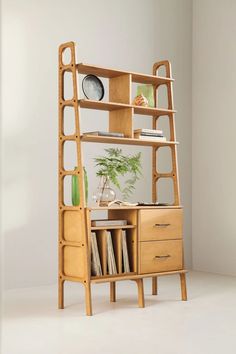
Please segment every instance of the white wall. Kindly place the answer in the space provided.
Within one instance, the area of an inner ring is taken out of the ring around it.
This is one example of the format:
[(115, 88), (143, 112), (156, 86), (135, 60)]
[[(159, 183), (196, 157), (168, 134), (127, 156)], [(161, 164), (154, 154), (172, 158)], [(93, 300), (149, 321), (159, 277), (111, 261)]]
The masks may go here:
[(236, 259), (235, 255), (236, 243), (235, 204), (236, 199), (235, 134), (236, 129), (235, 108), (236, 86), (236, 72), (235, 68), (236, 58), (236, 47), (235, 42), (236, 24), (235, 20), (236, 8), (236, 2), (232, 0), (221, 1), (205, 0), (198, 0), (194, 2), (193, 15), (193, 155), (193, 234), (193, 267), (198, 270), (236, 275)]
[[(174, 86), (175, 106), (178, 111), (177, 120), (177, 136), (181, 143), (179, 153), (182, 201), (186, 207), (185, 216), (186, 256), (187, 264), (191, 266), (191, 142), (190, 138), (191, 124), (191, 3), (187, 0), (157, 0), (139, 1), (135, 0), (117, 1), (101, 0), (92, 2), (77, 0), (61, 1), (3, 0), (3, 128), (4, 135), (3, 186), (4, 225), (5, 283), (6, 288), (32, 286), (56, 282), (57, 276), (57, 48), (60, 43), (72, 40), (78, 42), (79, 61), (141, 72), (151, 73), (152, 64), (156, 61), (168, 58), (172, 61), (176, 82)], [(149, 169), (151, 162), (150, 150), (146, 147), (143, 151), (144, 179), (139, 182), (137, 190), (137, 199), (147, 199), (151, 191)], [(90, 176), (90, 185), (97, 185), (93, 175), (93, 165), (92, 158), (95, 145), (87, 145), (85, 162)], [(94, 124), (91, 113), (87, 113), (83, 130), (93, 130)], [(106, 127), (106, 121), (100, 114), (101, 128)], [(145, 124), (151, 127), (151, 119), (144, 117)], [(102, 153), (104, 147), (98, 146), (95, 152)], [(134, 147), (128, 151), (138, 151)]]

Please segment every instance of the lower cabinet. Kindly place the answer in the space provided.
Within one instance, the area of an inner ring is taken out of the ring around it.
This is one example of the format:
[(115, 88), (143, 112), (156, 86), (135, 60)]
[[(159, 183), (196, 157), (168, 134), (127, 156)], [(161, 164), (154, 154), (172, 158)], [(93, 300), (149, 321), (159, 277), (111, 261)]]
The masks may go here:
[(182, 240), (170, 240), (166, 241), (154, 241), (140, 242), (140, 274), (159, 272), (166, 271), (179, 270), (183, 268)]

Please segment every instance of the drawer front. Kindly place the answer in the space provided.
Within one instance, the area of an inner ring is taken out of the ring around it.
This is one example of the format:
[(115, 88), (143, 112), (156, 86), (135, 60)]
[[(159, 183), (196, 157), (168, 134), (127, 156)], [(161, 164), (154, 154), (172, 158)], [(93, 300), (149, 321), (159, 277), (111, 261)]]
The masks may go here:
[(175, 239), (182, 239), (182, 209), (164, 209), (154, 210), (150, 209), (148, 210), (140, 210), (140, 241), (162, 240)]
[(182, 240), (172, 240), (168, 241), (158, 241), (140, 242), (140, 273), (142, 274), (147, 273), (162, 272), (166, 271), (179, 270), (183, 268), (183, 261), (182, 254), (183, 256), (182, 245)]

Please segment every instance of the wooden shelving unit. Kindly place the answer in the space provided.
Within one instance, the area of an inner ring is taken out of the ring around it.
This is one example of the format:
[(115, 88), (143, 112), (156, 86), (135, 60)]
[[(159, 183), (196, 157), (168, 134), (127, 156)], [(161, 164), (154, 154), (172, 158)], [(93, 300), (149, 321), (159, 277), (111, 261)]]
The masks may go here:
[[(180, 204), (177, 161), (177, 142), (175, 136), (174, 113), (172, 87), (173, 80), (170, 63), (166, 61), (155, 63), (153, 67), (153, 75), (142, 74), (111, 69), (80, 63), (76, 64), (75, 45), (72, 41), (59, 46), (59, 52), (59, 203), (59, 275), (58, 286), (59, 308), (64, 308), (64, 281), (81, 282), (85, 287), (86, 309), (87, 316), (92, 314), (91, 283), (110, 282), (110, 301), (116, 301), (116, 282), (123, 280), (132, 280), (136, 282), (138, 287), (138, 302), (140, 307), (144, 307), (144, 301), (143, 278), (152, 277), (152, 294), (157, 295), (157, 276), (179, 274), (183, 301), (187, 299), (182, 236), (182, 208)], [(161, 178), (172, 178), (174, 191), (174, 200), (173, 205), (166, 206), (104, 207), (87, 207), (83, 198), (84, 194), (82, 155), (82, 143), (99, 143), (148, 146), (152, 149), (152, 199), (155, 203), (158, 199), (157, 181)], [(170, 135), (170, 140), (165, 142), (134, 139), (133, 134), (133, 114), (151, 116), (153, 129), (157, 129), (158, 118), (165, 115), (169, 121)], [(80, 121), (83, 109), (109, 111), (109, 131), (124, 133), (124, 138), (105, 137), (89, 135), (83, 135), (80, 130)], [(109, 102), (79, 99), (77, 83), (78, 74), (92, 74), (109, 79)], [(155, 92), (155, 108), (133, 106), (131, 97), (132, 82), (147, 84), (152, 84)], [(78, 176), (80, 196), (80, 206), (66, 205), (64, 198), (64, 179), (74, 175)], [(91, 227), (91, 214), (96, 211), (106, 211), (109, 219), (127, 219), (128, 226)], [(91, 276), (91, 232), (96, 232), (103, 274), (102, 276)], [(77, 162), (77, 168), (73, 170), (66, 170), (64, 166), (64, 144), (68, 141), (76, 142)], [(172, 169), (169, 173), (158, 172), (157, 163), (158, 150), (166, 146), (171, 149)], [(107, 266), (106, 262), (107, 252), (107, 231), (111, 232), (118, 272), (115, 276), (107, 274)], [(66, 107), (73, 107), (75, 127), (75, 133), (67, 136), (64, 131), (64, 112)], [(125, 273), (122, 265), (121, 230), (125, 230), (127, 237), (127, 246), (130, 264), (130, 273)], [(168, 105), (166, 109), (159, 107), (157, 99), (158, 88), (162, 85), (167, 85)], [(73, 96), (69, 99), (65, 99), (64, 90), (64, 77), (66, 73), (70, 73), (72, 78)], [(65, 51), (69, 51), (71, 58), (69, 65), (64, 63), (63, 56)], [(166, 77), (158, 77), (158, 69), (163, 66), (166, 70)]]

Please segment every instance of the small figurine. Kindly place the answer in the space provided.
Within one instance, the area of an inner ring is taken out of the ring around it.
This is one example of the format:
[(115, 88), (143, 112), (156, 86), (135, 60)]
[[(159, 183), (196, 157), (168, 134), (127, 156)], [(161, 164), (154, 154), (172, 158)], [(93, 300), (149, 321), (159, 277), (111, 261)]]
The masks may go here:
[(136, 96), (133, 101), (133, 105), (142, 106), (143, 106), (147, 107), (148, 105), (148, 101), (146, 97), (142, 94), (141, 94), (137, 96)]

